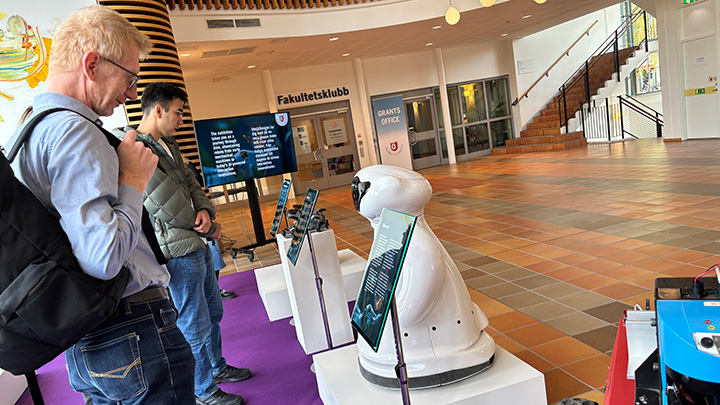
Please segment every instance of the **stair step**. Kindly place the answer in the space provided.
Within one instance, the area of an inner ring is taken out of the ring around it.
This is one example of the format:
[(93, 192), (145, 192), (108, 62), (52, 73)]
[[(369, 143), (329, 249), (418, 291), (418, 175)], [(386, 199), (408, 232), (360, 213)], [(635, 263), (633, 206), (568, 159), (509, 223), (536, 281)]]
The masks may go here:
[(535, 123), (529, 123), (526, 128), (528, 130), (538, 130), (555, 128), (559, 128), (560, 126), (559, 122), (556, 118), (552, 120)]
[(510, 147), (511, 146), (530, 145), (543, 144), (560, 143), (580, 139), (584, 137), (584, 133), (579, 131), (568, 134), (554, 135), (550, 136), (546, 136), (524, 137), (506, 140), (506, 146)]
[(559, 126), (554, 128), (538, 129), (532, 129), (522, 130), (520, 133), (521, 138), (530, 137), (545, 136), (560, 135), (560, 130)]
[(557, 113), (557, 109), (556, 111), (556, 115), (543, 115), (535, 116), (533, 119), (532, 123), (542, 123), (553, 122), (557, 125), (554, 126), (560, 126)]
[(521, 153), (547, 152), (564, 150), (583, 147), (587, 146), (587, 140), (583, 137), (582, 139), (578, 139), (557, 143), (548, 143), (527, 145), (511, 146), (501, 147), (492, 149), (492, 155), (500, 155)]

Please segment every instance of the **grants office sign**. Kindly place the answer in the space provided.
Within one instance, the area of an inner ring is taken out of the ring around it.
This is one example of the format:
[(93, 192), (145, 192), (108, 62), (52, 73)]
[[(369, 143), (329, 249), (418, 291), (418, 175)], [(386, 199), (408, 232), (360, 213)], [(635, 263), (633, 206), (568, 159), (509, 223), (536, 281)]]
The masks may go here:
[(278, 108), (324, 103), (349, 99), (350, 97), (350, 92), (348, 86), (335, 86), (325, 88), (281, 94), (276, 94), (276, 102)]

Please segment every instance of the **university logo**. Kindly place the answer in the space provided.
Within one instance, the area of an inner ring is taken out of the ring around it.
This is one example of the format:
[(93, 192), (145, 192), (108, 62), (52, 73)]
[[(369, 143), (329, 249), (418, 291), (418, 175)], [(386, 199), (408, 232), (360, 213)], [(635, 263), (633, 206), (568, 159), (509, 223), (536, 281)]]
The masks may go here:
[(277, 124), (281, 126), (285, 126), (288, 122), (288, 113), (277, 113), (279, 114), (275, 114), (275, 119)]
[(397, 141), (393, 142), (389, 142), (389, 148), (387, 147), (385, 148), (388, 153), (393, 155), (397, 155), (401, 152), (402, 148), (402, 144), (401, 146)]

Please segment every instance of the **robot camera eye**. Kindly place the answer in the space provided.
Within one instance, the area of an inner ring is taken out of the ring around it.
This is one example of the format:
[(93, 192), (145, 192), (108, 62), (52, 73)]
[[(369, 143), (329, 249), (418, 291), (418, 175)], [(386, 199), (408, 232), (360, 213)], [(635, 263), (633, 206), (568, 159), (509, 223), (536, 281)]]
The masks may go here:
[(352, 194), (354, 205), (357, 211), (361, 210), (360, 209), (360, 203), (364, 195), (365, 195), (371, 184), (370, 182), (362, 182), (358, 177), (354, 177), (352, 183), (351, 182), (352, 188)]

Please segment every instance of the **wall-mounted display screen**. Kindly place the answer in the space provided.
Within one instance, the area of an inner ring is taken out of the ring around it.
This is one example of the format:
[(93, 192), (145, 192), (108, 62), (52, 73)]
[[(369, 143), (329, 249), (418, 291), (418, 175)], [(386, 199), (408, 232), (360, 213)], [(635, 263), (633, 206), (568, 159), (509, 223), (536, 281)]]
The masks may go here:
[(209, 187), (298, 171), (297, 167), (291, 125), (288, 113), (276, 113), (200, 120), (194, 121), (194, 125), (201, 167), (206, 187)]

